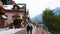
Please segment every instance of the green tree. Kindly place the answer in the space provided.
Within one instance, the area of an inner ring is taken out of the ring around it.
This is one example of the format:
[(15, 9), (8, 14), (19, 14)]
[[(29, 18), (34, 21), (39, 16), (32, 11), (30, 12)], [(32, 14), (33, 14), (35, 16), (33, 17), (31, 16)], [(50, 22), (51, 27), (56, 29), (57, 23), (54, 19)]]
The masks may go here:
[(14, 19), (13, 24), (14, 25), (21, 25), (22, 20), (20, 19)]
[(56, 32), (60, 32), (60, 16), (59, 15), (55, 15), (55, 14), (52, 10), (48, 9), (47, 8), (44, 12), (43, 10), (43, 21), (47, 27), (49, 31), (56, 31), (52, 34), (56, 34)]

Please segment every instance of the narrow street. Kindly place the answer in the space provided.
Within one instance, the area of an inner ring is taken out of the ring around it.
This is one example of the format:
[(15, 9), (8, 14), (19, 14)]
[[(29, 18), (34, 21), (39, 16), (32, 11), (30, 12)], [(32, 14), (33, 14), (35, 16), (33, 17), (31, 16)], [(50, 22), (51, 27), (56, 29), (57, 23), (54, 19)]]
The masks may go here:
[(35, 34), (36, 30), (36, 27), (34, 25), (32, 32), (32, 34)]
[[(34, 25), (32, 32), (32, 34), (39, 34), (37, 29)], [(27, 31), (25, 30), (21, 30), (23, 31), (16, 32), (15, 34), (27, 34)]]
[[(23, 31), (16, 32), (15, 34), (27, 34), (27, 31), (25, 30), (21, 30)], [(37, 27), (33, 27), (32, 34), (35, 34), (36, 30), (35, 32), (36, 28)]]
[[(27, 32), (25, 28), (22, 28), (18, 29), (8, 29), (7, 31), (7, 29), (3, 31), (0, 32), (0, 34), (27, 34)], [(48, 30), (47, 32), (39, 27), (33, 26), (32, 34), (48, 34)]]
[(26, 30), (21, 30), (23, 31), (16, 32), (15, 34), (27, 34)]

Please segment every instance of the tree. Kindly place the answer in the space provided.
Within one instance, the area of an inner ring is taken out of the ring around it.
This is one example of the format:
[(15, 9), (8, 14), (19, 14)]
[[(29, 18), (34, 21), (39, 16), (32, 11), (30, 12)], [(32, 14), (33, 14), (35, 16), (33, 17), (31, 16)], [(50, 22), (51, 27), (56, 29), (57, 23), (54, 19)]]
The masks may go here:
[(13, 24), (14, 25), (21, 25), (22, 20), (20, 19), (14, 19)]
[(55, 14), (52, 10), (48, 9), (47, 8), (44, 12), (43, 10), (43, 21), (47, 27), (49, 31), (53, 31), (51, 32), (55, 31), (54, 32), (53, 34), (58, 34), (55, 32), (60, 32), (60, 24), (59, 26), (60, 22), (60, 16), (59, 15), (55, 15)]

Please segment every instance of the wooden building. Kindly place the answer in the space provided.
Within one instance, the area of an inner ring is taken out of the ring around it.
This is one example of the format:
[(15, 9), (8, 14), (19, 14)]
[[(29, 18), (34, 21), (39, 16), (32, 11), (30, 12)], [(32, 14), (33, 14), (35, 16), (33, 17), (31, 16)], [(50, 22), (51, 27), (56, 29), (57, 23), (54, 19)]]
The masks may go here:
[[(23, 22), (24, 20), (24, 25), (28, 24), (27, 23), (26, 21), (27, 17), (26, 4), (14, 4), (12, 5), (4, 5), (3, 8), (7, 10), (6, 11), (5, 16), (7, 16), (7, 20), (5, 20), (5, 22), (8, 21), (11, 23), (13, 23), (13, 21), (17, 16), (17, 19), (22, 19)], [(11, 8), (8, 8), (9, 7)]]
[(28, 15), (27, 17), (28, 13), (26, 10), (26, 4), (17, 4), (15, 3), (11, 5), (3, 5), (3, 4), (0, 0), (0, 27), (6, 26), (5, 25), (6, 22), (11, 23), (13, 23), (14, 19), (17, 19), (15, 18), (20, 19), (24, 22), (24, 26), (25, 25), (27, 24), (27, 20), (26, 22)]

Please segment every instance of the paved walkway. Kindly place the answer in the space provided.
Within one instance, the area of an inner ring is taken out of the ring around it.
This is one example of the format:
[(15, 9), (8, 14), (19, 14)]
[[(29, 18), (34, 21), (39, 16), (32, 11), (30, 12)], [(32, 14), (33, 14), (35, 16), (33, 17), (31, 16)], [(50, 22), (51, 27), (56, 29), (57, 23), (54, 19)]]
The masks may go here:
[[(21, 31), (14, 33), (17, 34), (27, 34), (27, 31), (25, 30), (21, 30)], [(36, 34), (37, 32), (35, 31), (37, 31), (35, 26), (34, 28), (33, 26), (32, 34)]]
[(35, 26), (34, 25), (32, 32), (32, 34), (36, 34), (36, 30), (37, 31)]
[(17, 34), (27, 34), (26, 30), (21, 30), (21, 31), (14, 33)]
[[(45, 32), (45, 31), (39, 27), (34, 26), (32, 32), (32, 34), (48, 34), (46, 33)], [(21, 31), (14, 33), (17, 34), (27, 34), (27, 31), (25, 30), (21, 30)]]

